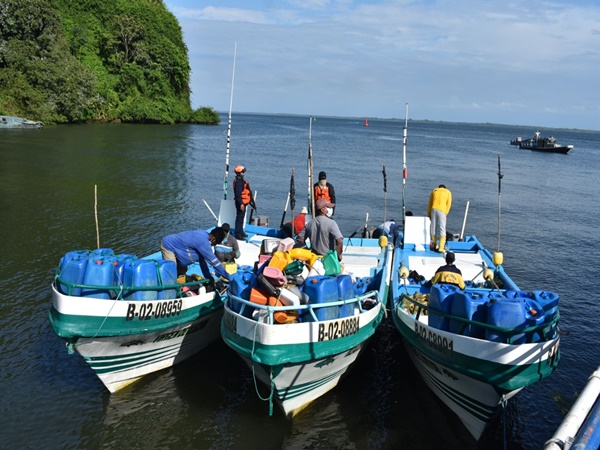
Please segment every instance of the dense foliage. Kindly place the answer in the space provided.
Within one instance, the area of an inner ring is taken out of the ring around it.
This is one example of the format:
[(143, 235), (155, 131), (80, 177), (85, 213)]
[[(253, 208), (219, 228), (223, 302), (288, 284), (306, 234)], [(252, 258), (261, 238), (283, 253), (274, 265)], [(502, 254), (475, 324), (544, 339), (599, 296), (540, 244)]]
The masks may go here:
[(25, 117), (50, 123), (90, 121), (116, 121), (158, 123), (219, 123), (219, 115), (209, 106), (192, 112), (190, 104), (189, 78), (190, 70), (187, 51), (177, 19), (167, 10), (162, 0), (0, 0), (0, 113)]

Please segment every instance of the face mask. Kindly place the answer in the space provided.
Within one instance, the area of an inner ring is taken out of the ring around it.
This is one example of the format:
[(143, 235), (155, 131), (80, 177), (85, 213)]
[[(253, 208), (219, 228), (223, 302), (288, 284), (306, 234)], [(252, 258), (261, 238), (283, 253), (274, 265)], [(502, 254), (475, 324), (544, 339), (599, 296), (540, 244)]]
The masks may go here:
[(327, 217), (331, 217), (333, 214), (333, 208), (327, 208)]

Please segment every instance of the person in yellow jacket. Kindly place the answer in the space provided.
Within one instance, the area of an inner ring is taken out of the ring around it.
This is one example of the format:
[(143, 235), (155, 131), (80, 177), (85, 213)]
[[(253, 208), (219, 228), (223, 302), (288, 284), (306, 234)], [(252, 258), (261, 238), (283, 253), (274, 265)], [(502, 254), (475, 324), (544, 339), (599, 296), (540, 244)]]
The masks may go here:
[(432, 250), (443, 253), (444, 251), (446, 239), (446, 220), (450, 210), (452, 201), (452, 195), (445, 185), (441, 184), (431, 192), (428, 207), (428, 215), (431, 220), (431, 234), (433, 242), (433, 246)]
[(462, 276), (462, 272), (454, 265), (455, 259), (455, 254), (452, 252), (447, 252), (445, 256), (446, 265), (441, 266), (437, 269), (435, 274), (431, 281), (431, 284), (445, 283), (446, 284), (452, 284), (457, 286), (461, 289), (465, 289), (465, 284)]

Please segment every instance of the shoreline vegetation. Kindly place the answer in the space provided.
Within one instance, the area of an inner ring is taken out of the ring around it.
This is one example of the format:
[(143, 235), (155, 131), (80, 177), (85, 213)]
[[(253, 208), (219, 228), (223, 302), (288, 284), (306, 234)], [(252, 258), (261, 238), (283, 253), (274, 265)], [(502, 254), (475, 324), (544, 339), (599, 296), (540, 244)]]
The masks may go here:
[(220, 124), (220, 115), (211, 107), (191, 108), (189, 83), (191, 70), (181, 28), (177, 20), (161, 0), (4, 0), (0, 12), (0, 114), (28, 118), (49, 124), (74, 123), (137, 123), (170, 124), (181, 123)]

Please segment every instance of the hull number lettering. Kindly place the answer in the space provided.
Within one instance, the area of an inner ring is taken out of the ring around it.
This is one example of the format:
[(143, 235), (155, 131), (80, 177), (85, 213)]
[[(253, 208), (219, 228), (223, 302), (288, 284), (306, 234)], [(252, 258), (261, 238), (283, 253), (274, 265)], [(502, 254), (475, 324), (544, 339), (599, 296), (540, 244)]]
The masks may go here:
[(359, 316), (323, 323), (319, 323), (318, 332), (318, 341), (323, 341), (332, 340), (349, 336), (358, 333), (359, 329)]
[(125, 317), (126, 321), (139, 320), (144, 320), (159, 319), (177, 316), (180, 315), (182, 308), (182, 302), (181, 298), (176, 300), (164, 301), (159, 303), (141, 302), (132, 302), (128, 303), (128, 309)]
[(444, 351), (453, 351), (453, 340), (442, 336), (421, 325), (415, 321), (415, 333), (419, 338), (427, 343), (431, 346), (435, 347)]

